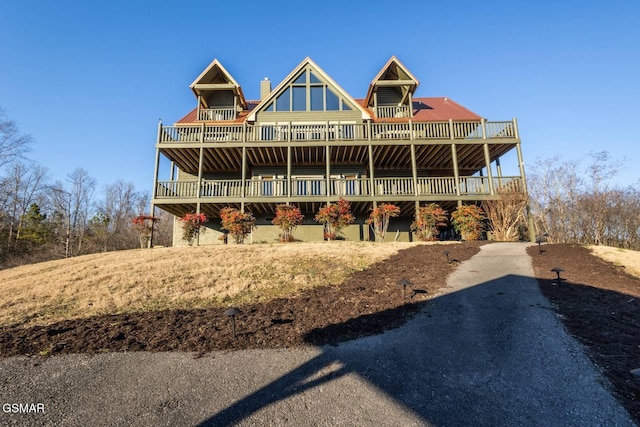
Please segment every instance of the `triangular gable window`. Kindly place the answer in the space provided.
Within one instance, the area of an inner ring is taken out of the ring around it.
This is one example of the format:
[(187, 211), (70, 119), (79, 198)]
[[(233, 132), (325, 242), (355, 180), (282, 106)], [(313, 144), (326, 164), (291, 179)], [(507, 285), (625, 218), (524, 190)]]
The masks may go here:
[(289, 86), (286, 87), (265, 109), (265, 111), (272, 112), (291, 112), (316, 111), (320, 112), (325, 111), (350, 111), (353, 109), (346, 100), (337, 95), (329, 85), (321, 80), (314, 72), (307, 68), (298, 75)]

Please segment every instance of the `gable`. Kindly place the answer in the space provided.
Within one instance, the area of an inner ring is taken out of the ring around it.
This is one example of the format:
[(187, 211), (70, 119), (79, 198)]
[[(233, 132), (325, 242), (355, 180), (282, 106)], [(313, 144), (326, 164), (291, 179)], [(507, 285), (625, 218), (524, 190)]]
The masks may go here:
[[(195, 95), (198, 97), (202, 96), (205, 100), (205, 102), (213, 96), (219, 97), (224, 96), (228, 97), (229, 92), (238, 97), (238, 101), (243, 108), (246, 108), (246, 102), (241, 87), (236, 81), (217, 59), (214, 60), (194, 81), (190, 86)], [(227, 92), (223, 94), (215, 94), (219, 91)]]
[(256, 121), (256, 115), (262, 112), (271, 113), (311, 113), (342, 112), (359, 113), (362, 119), (366, 120), (371, 118), (368, 112), (363, 108), (344, 90), (309, 58), (306, 58), (254, 109), (248, 117), (248, 121)]
[(373, 96), (374, 92), (381, 94), (389, 100), (394, 92), (400, 102), (408, 102), (408, 94), (413, 94), (420, 83), (407, 68), (393, 55), (382, 68), (370, 84), (365, 102), (366, 106), (373, 106)]

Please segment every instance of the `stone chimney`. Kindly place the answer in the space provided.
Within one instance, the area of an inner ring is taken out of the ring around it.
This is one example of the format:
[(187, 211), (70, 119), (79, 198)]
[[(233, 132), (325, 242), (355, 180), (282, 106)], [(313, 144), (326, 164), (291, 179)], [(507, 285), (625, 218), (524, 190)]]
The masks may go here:
[(262, 100), (266, 98), (270, 93), (272, 89), (271, 88), (271, 83), (267, 76), (260, 83), (260, 100)]

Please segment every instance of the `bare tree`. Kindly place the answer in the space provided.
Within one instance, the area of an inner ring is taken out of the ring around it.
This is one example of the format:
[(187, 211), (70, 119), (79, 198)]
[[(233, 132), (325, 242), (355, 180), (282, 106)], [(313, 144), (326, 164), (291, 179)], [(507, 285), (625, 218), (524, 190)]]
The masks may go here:
[(539, 236), (546, 235), (549, 241), (555, 243), (566, 243), (574, 240), (577, 221), (574, 209), (581, 191), (582, 183), (578, 169), (579, 163), (572, 161), (563, 161), (557, 156), (549, 159), (540, 160), (535, 163), (530, 175), (528, 187), (535, 219), (536, 231)]
[(21, 219), (42, 190), (42, 185), (46, 178), (47, 169), (33, 162), (16, 162), (11, 165), (9, 173), (3, 182), (7, 200), (7, 214), (9, 219), (7, 244), (10, 245), (20, 237)]
[(29, 150), (29, 146), (32, 142), (31, 136), (23, 134), (21, 134), (15, 122), (7, 119), (5, 114), (0, 108), (0, 168), (18, 159)]
[(137, 191), (132, 183), (126, 183), (122, 181), (118, 181), (105, 187), (103, 199), (98, 206), (98, 211), (109, 220), (109, 226), (108, 228), (110, 249), (117, 250), (135, 248), (138, 244), (138, 236), (132, 228), (132, 219), (146, 210), (147, 199), (146, 195), (141, 192)]
[[(64, 253), (65, 258), (72, 256), (82, 251), (82, 243), (89, 216), (92, 199), (95, 186), (95, 180), (89, 176), (87, 172), (82, 168), (78, 168), (68, 175), (67, 186), (58, 180), (50, 189), (51, 201), (56, 214), (55, 215), (63, 229)], [(77, 249), (74, 253), (74, 245)]]

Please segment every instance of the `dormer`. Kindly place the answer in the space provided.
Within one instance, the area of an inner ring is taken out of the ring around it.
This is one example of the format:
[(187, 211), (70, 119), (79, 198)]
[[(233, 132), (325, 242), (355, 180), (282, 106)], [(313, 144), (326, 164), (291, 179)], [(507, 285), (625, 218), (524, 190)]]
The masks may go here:
[(373, 80), (370, 85), (365, 102), (365, 106), (373, 111), (378, 119), (399, 118), (409, 119), (413, 116), (412, 105), (412, 98), (419, 83), (418, 81), (396, 57), (392, 56)]
[(216, 58), (195, 80), (190, 86), (197, 98), (197, 121), (231, 121), (236, 119), (240, 111), (248, 107), (240, 86)]

